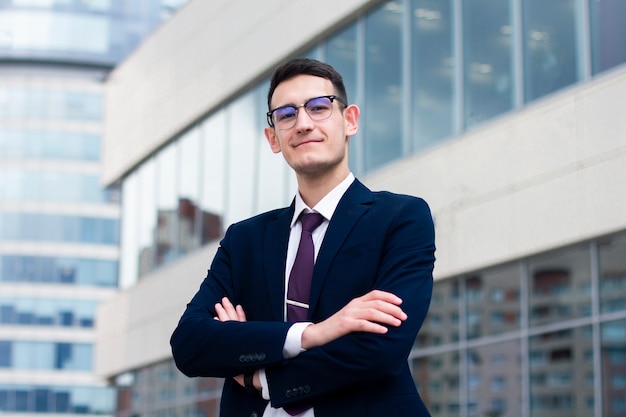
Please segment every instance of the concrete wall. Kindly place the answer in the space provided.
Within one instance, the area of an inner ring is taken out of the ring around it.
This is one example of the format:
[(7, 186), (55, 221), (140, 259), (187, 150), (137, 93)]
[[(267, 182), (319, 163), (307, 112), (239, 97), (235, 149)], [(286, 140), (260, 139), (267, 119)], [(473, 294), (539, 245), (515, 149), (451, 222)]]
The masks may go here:
[(106, 184), (112, 184), (152, 152), (192, 123), (264, 75), (269, 74), (282, 59), (333, 29), (346, 19), (377, 1), (367, 0), (265, 0), (261, 2), (246, 0), (194, 0), (179, 11), (177, 15), (147, 39), (129, 59), (112, 72), (107, 82), (106, 101), (106, 126), (103, 152), (104, 156), (102, 180)]

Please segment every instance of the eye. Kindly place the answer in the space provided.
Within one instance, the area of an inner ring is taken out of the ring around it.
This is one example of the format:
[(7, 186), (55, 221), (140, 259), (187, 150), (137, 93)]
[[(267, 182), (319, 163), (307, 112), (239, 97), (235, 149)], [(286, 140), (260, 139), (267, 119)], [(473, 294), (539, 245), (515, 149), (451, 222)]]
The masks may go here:
[(315, 98), (306, 103), (306, 108), (309, 113), (322, 113), (326, 112), (331, 109), (332, 103), (330, 99), (326, 97), (318, 97), (320, 98)]
[(297, 111), (293, 106), (286, 106), (274, 110), (273, 116), (275, 121), (278, 122), (284, 121), (296, 117)]

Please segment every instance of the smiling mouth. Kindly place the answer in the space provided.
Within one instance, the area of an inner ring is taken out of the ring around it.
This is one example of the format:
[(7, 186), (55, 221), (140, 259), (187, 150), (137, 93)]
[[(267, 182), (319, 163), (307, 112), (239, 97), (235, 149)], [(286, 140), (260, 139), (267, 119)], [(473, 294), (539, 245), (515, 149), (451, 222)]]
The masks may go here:
[(311, 140), (307, 140), (300, 142), (295, 146), (296, 148), (301, 146), (313, 143), (320, 143), (321, 141), (322, 140), (313, 139), (309, 139)]

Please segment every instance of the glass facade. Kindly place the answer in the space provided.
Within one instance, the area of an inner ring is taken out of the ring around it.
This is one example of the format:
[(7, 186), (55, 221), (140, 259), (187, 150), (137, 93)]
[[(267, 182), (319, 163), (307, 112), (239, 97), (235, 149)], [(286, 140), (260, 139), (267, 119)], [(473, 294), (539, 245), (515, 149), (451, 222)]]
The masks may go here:
[(118, 264), (117, 260), (40, 256), (4, 255), (0, 257), (0, 282), (30, 283), (74, 284), (82, 286), (116, 287), (118, 274)]
[(120, 191), (114, 187), (103, 189), (99, 179), (103, 112), (103, 88), (107, 73), (137, 46), (140, 41), (188, 0), (0, 0), (0, 414), (88, 414), (113, 415), (115, 408), (114, 391), (93, 374), (93, 342), (95, 338), (95, 314), (98, 304), (113, 293), (119, 282)]
[(513, 47), (511, 2), (495, 2), (491, 0), (478, 0), (480, 1), (463, 2), (463, 56), (464, 114), (465, 126), (469, 127), (480, 123), (512, 109), (514, 105)]
[(223, 380), (214, 378), (188, 378), (179, 372), (172, 361), (167, 361), (148, 366), (135, 372), (124, 374), (117, 378), (118, 415), (194, 416), (215, 417), (219, 416), (219, 406)]
[[(86, 132), (31, 130), (1, 129), (0, 134), (0, 153), (3, 157), (12, 158), (59, 160), (86, 161), (98, 161), (100, 157), (100, 134)], [(8, 99), (5, 104), (8, 108)]]
[[(116, 288), (118, 281), (119, 190), (104, 190), (99, 183), (99, 169), (102, 108), (101, 73), (86, 71), (76, 79), (56, 69), (51, 72), (41, 67), (31, 71), (31, 76), (23, 75), (7, 62), (0, 50), (0, 63), (3, 75), (0, 79), (0, 225), (0, 319), (2, 333), (0, 340), (0, 412), (50, 413), (89, 410), (99, 401), (98, 412), (111, 414), (115, 407), (111, 390), (92, 376), (94, 325), (96, 305)], [(71, 374), (77, 374), (83, 382), (75, 386)], [(22, 385), (26, 381), (37, 385)]]
[(626, 62), (626, 25), (623, 24), (626, 13), (626, 3), (622, 0), (596, 0), (590, 2), (591, 28), (591, 34), (592, 70), (594, 74), (610, 69)]
[(6, 413), (36, 413), (53, 414), (57, 413), (70, 414), (110, 415), (110, 406), (115, 400), (114, 391), (109, 388), (72, 386), (57, 386), (51, 387), (39, 385), (22, 385), (0, 384), (0, 410)]
[(0, 214), (0, 239), (7, 240), (46, 241), (93, 243), (114, 245), (118, 243), (117, 235), (117, 219), (106, 219), (91, 217), (44, 214), (36, 213), (4, 213)]
[(0, 368), (8, 368), (16, 370), (55, 370), (78, 371), (90, 371), (92, 368), (92, 345), (81, 343), (44, 342), (26, 341), (8, 341), (0, 340)]
[[(359, 132), (351, 141), (349, 158), (353, 172), (362, 175), (497, 117), (589, 77), (594, 74), (626, 62), (622, 39), (602, 38), (604, 33), (619, 34), (622, 28), (614, 22), (626, 22), (626, 8), (620, 0), (585, 1), (581, 0), (557, 0), (546, 3), (540, 0), (479, 0), (468, 2), (424, 0), (386, 1), (319, 43), (304, 54), (330, 63), (341, 71), (345, 80), (349, 101), (358, 104), (367, 117), (362, 118)], [(265, 123), (267, 79), (209, 115), (155, 154), (124, 180), (123, 187), (122, 276), (123, 285), (131, 285), (145, 274), (220, 236), (223, 228), (233, 222), (289, 202), (295, 191), (295, 180), (280, 156), (271, 154), (262, 132)], [(598, 53), (611, 63), (596, 65)]]
[(96, 302), (89, 300), (86, 301), (62, 299), (39, 298), (30, 297), (26, 298), (12, 298), (0, 297), (0, 323), (7, 325), (16, 324), (20, 325), (76, 327), (93, 328), (95, 317)]
[[(436, 282), (429, 314), (416, 342), (412, 360), (416, 382), (433, 416), (482, 416), (487, 415), (510, 416), (624, 416), (624, 410), (617, 412), (626, 400), (626, 392), (623, 388), (626, 353), (626, 306), (614, 309), (610, 314), (600, 313), (602, 290), (606, 281), (603, 271), (608, 270), (623, 278), (626, 273), (626, 233), (600, 239), (455, 278)], [(626, 300), (626, 286), (616, 286), (611, 293), (614, 299)]]
[(1, 0), (0, 8), (0, 57), (12, 60), (45, 61), (67, 62), (73, 64), (101, 65), (110, 67), (121, 61), (125, 56), (135, 48), (144, 36), (152, 31), (162, 20), (170, 15), (188, 0), (144, 0), (131, 2), (118, 0), (93, 0), (89, 1), (69, 0)]

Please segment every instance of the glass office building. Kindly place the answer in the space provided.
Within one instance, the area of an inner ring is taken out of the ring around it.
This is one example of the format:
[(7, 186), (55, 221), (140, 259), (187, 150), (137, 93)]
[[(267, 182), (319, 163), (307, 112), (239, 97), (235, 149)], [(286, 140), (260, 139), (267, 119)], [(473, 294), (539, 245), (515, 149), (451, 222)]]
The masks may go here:
[[(624, 184), (624, 122), (619, 121), (626, 75), (626, 2), (622, 0), (399, 0), (395, 1), (354, 1), (350, 10), (329, 17), (326, 27), (302, 29), (310, 36), (291, 44), (263, 31), (267, 45), (281, 49), (282, 55), (261, 63), (257, 71), (213, 101), (207, 92), (204, 109), (188, 118), (180, 108), (179, 126), (161, 131), (160, 138), (126, 163), (110, 162), (105, 174), (108, 182), (121, 185), (122, 212), (120, 281), (131, 290), (128, 298), (111, 301), (105, 312), (135, 303), (150, 307), (150, 298), (140, 292), (172, 297), (179, 305), (166, 304), (161, 316), (138, 313), (120, 328), (113, 324), (97, 340), (111, 346), (108, 335), (126, 332), (117, 342), (140, 343), (140, 333), (164, 345), (140, 360), (135, 348), (117, 351), (123, 358), (108, 366), (106, 353), (99, 358), (103, 372), (117, 382), (120, 415), (154, 416), (217, 415), (221, 381), (210, 379), (187, 379), (176, 370), (167, 352), (167, 340), (188, 298), (199, 285), (221, 234), (230, 223), (291, 202), (296, 186), (291, 172), (268, 148), (263, 135), (268, 78), (276, 62), (291, 56), (309, 56), (331, 63), (344, 75), (349, 101), (360, 105), (363, 114), (358, 135), (350, 140), (350, 161), (353, 172), (367, 184), (423, 195), (433, 208), (439, 249), (432, 306), (410, 358), (419, 391), (434, 416), (585, 416), (626, 417), (626, 237)], [(136, 80), (134, 72), (151, 60), (142, 54), (130, 58), (116, 80)], [(312, 11), (302, 4), (281, 12), (277, 1), (267, 3), (267, 9), (292, 18)], [(183, 36), (179, 28), (170, 26), (152, 46)], [(242, 42), (240, 54), (253, 53), (253, 37)], [(591, 175), (586, 169), (594, 166), (603, 172)], [(177, 286), (186, 286), (186, 294), (175, 293)], [(203, 63), (213, 72), (213, 60)], [(121, 103), (113, 97), (108, 108)], [(187, 65), (203, 66), (190, 58)], [(613, 101), (596, 98), (606, 93)], [(132, 323), (146, 327), (143, 334)], [(203, 10), (198, 1), (189, 4)]]
[(112, 415), (115, 409), (115, 392), (94, 372), (93, 361), (97, 305), (104, 299), (114, 295), (118, 285), (119, 231), (119, 189), (102, 187), (99, 176), (100, 168), (103, 108), (103, 83), (107, 73), (136, 47), (143, 38), (182, 5), (183, 1), (61, 0), (1, 0), (0, 5), (0, 414), (9, 415)]

